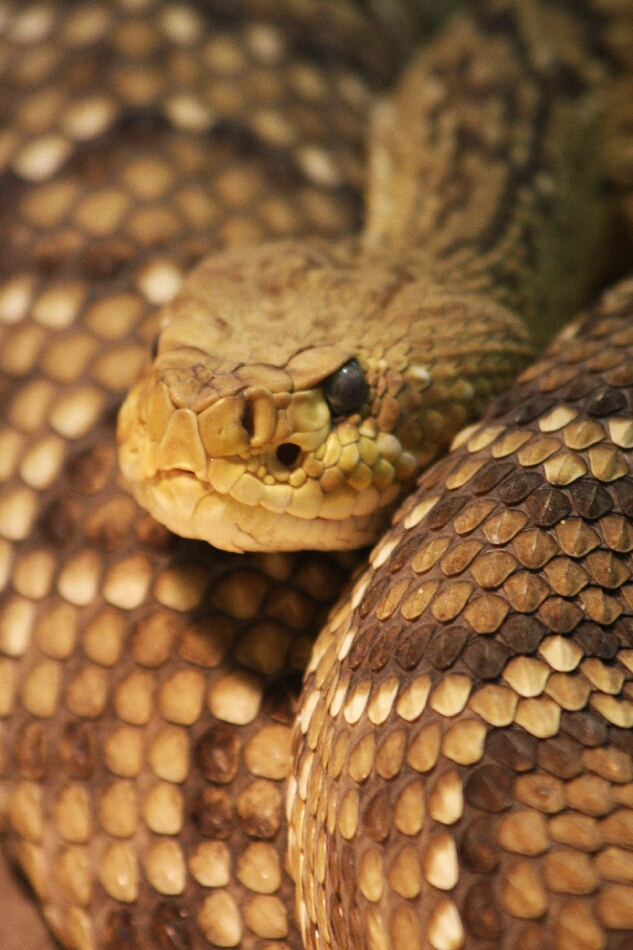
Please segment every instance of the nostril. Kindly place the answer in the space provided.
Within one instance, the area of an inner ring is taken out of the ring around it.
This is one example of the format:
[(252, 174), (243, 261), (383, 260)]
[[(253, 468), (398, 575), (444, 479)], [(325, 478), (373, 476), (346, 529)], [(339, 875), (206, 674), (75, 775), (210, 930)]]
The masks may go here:
[(301, 450), (299, 446), (293, 443), (283, 443), (276, 449), (276, 455), (279, 463), (288, 468), (292, 467), (298, 459)]

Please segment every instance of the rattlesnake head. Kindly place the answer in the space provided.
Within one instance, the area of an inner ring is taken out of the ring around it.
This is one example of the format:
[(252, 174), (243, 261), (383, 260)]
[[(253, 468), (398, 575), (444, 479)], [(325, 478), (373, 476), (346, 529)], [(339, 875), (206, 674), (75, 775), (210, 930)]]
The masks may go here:
[(476, 415), (489, 394), (503, 387), (531, 353), (527, 333), (515, 315), (494, 301), (457, 291), (452, 294), (432, 281), (419, 263), (361, 255), (353, 244), (334, 246), (315, 241), (301, 244), (285, 242), (254, 249), (231, 251), (209, 258), (192, 273), (176, 301), (165, 310), (155, 361), (129, 395), (119, 417), (120, 461), (137, 499), (173, 531), (234, 551), (355, 548), (376, 540), (399, 495), (412, 485), (416, 473), (446, 447), (457, 430)]

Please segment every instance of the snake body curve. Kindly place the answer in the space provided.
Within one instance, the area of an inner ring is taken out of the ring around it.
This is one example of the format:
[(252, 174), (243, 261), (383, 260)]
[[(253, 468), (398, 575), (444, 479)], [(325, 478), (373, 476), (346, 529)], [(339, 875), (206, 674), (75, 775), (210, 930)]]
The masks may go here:
[[(66, 79), (91, 102), (82, 112), (72, 97), (26, 95), (4, 144), (8, 169), (7, 266), (18, 274), (5, 280), (0, 301), (6, 327), (0, 356), (6, 376), (5, 489), (0, 508), (6, 587), (0, 618), (5, 761), (3, 787), (8, 844), (62, 944), (77, 950), (175, 950), (265, 942), (299, 946), (292, 885), (284, 865), (283, 785), (290, 771), (296, 680), (351, 556), (264, 554), (242, 559), (174, 539), (132, 504), (116, 474), (112, 415), (158, 325), (148, 306), (171, 296), (185, 267), (201, 254), (210, 219), (219, 219), (220, 238), (235, 244), (277, 232), (344, 229), (349, 220), (317, 185), (335, 186), (354, 173), (365, 95), (341, 65), (337, 77), (349, 135), (334, 157), (315, 146), (320, 124), (307, 103), (323, 96), (323, 75), (303, 64), (292, 80), (303, 96), (290, 134), (270, 102), (285, 88), (284, 42), (277, 25), (246, 26), (236, 45), (221, 13), (210, 36), (190, 8), (162, 4), (142, 23), (137, 3), (124, 3), (123, 14), (81, 9), (73, 18), (46, 6), (7, 16), (8, 39), (32, 55), (5, 59), (22, 91), (47, 78), (61, 40), (70, 52)], [(290, 780), (291, 865), (299, 887), (299, 919), (307, 946), (478, 948), (627, 948), (633, 929), (628, 843), (631, 781), (628, 603), (628, 418), (630, 292), (625, 285), (604, 300), (588, 323), (570, 332), (491, 416), (427, 476), (373, 556), (371, 570), (336, 612), (312, 655), (294, 751), (296, 778)], [(616, 4), (593, 19), (584, 8), (545, 23), (565, 28), (561, 98), (575, 99), (626, 60), (627, 8)], [(356, 49), (371, 43), (381, 75), (381, 41), (341, 5), (339, 25)], [(280, 155), (285, 155), (306, 221), (297, 220), (278, 188)], [(260, 109), (244, 107), (226, 77), (248, 71)], [(592, 173), (582, 208), (599, 236), (602, 204)], [(530, 286), (515, 276), (495, 283), (505, 307)], [(162, 87), (153, 59), (166, 50), (176, 94)], [(319, 32), (305, 7), (290, 5), (280, 17)], [(525, 2), (522, 53), (536, 17), (550, 6)], [(582, 13), (613, 42), (584, 44)], [(569, 308), (586, 289), (585, 273), (561, 290)], [(490, 4), (495, 31), (509, 30), (503, 5)], [(454, 49), (462, 26), (438, 42), (438, 57)], [(548, 248), (531, 246), (527, 267), (541, 268)], [(588, 272), (591, 258), (581, 229), (573, 237)], [(474, 271), (470, 292), (491, 287), (486, 274)], [(166, 215), (151, 204), (168, 193), (177, 196)], [(211, 202), (207, 198), (209, 163), (218, 175)], [(84, 143), (107, 132), (100, 155)], [(209, 151), (196, 139), (220, 127)], [(384, 241), (391, 211), (371, 240)], [(247, 130), (247, 157), (234, 170)], [(247, 219), (243, 194), (259, 214)], [(167, 133), (157, 157), (157, 131)]]

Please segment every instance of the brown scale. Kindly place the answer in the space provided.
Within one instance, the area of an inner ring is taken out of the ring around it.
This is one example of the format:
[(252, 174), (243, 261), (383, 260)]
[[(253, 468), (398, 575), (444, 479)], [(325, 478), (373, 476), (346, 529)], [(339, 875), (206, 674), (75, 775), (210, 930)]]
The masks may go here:
[(508, 394), (491, 404), (482, 422), (461, 433), (449, 457), (422, 477), (419, 490), (405, 503), (346, 601), (342, 602), (315, 646), (295, 731), (295, 760), (291, 792), (291, 859), (298, 873), (306, 946), (522, 950), (625, 950), (633, 935), (633, 577), (632, 565), (633, 449), (633, 282), (622, 283), (561, 336)]
[[(290, 729), (301, 677), (315, 635), (353, 560), (306, 555), (232, 558), (175, 539), (137, 508), (118, 482), (114, 428), (116, 410), (157, 332), (156, 305), (173, 297), (186, 270), (208, 249), (297, 234), (338, 235), (357, 225), (366, 117), (372, 94), (393, 71), (393, 45), (351, 7), (341, 3), (326, 16), (292, 2), (225, 12), (220, 4), (204, 18), (195, 6), (126, 0), (102, 5), (18, 4), (0, 12), (0, 70), (7, 127), (0, 134), (1, 213), (0, 362), (3, 421), (0, 427), (0, 711), (2, 734), (1, 805), (7, 852), (29, 880), (49, 925), (64, 946), (84, 950), (195, 950), (212, 945), (252, 947), (261, 940), (295, 948), (301, 943), (293, 918), (294, 889), (285, 868), (284, 780), (290, 766)], [(52, 947), (51, 939), (26, 918), (13, 890), (0, 925), (2, 950)], [(361, 74), (357, 60), (372, 59)]]
[[(113, 433), (114, 412), (157, 328), (154, 306), (172, 298), (187, 267), (207, 248), (300, 233), (337, 234), (356, 225), (361, 142), (370, 89), (392, 73), (393, 48), (343, 2), (322, 9), (302, 3), (220, 3), (208, 24), (195, 7), (140, 0), (100, 5), (15, 4), (1, 10), (0, 71), (9, 124), (0, 135), (3, 196), (0, 358), (3, 423), (0, 433), (0, 709), (3, 749), (2, 809), (9, 853), (30, 881), (50, 926), (65, 946), (77, 950), (203, 950), (208, 946), (299, 947), (292, 884), (286, 871), (284, 797), (298, 681), (310, 655), (313, 635), (354, 560), (304, 554), (233, 558), (173, 538), (138, 510), (118, 482)], [(392, 942), (417, 936), (410, 908), (420, 888), (448, 884), (458, 871), (456, 912), (449, 896), (432, 907), (436, 928), (454, 928), (456, 914), (480, 929), (477, 947), (488, 949), (507, 911), (497, 893), (502, 879), (506, 902), (566, 901), (563, 926), (613, 950), (625, 941), (603, 914), (627, 914), (627, 731), (608, 720), (629, 701), (620, 629), (626, 609), (605, 636), (600, 619), (578, 624), (571, 655), (564, 627), (567, 575), (523, 585), (554, 543), (586, 556), (583, 610), (604, 617), (625, 595), (608, 593), (624, 558), (589, 560), (589, 553), (627, 552), (629, 524), (624, 501), (561, 536), (544, 523), (530, 536), (520, 504), (533, 490), (542, 521), (553, 508), (527, 479), (516, 484), (504, 518), (485, 492), (502, 490), (511, 472), (495, 469), (454, 476), (456, 498), (478, 479), (481, 492), (472, 504), (436, 506), (428, 519), (413, 505), (409, 515), (434, 524), (434, 548), (400, 551), (403, 576), (383, 585), (366, 611), (384, 635), (368, 660), (378, 684), (393, 652), (400, 670), (428, 669), (434, 693), (420, 680), (398, 700), (400, 725), (378, 744), (368, 731), (350, 751), (334, 737), (325, 710), (312, 709), (307, 740), (322, 732), (330, 766), (362, 788), (375, 772), (395, 789), (404, 764), (415, 773), (395, 804), (394, 821), (407, 842), (424, 833), (424, 813), (436, 824), (422, 857), (410, 846), (395, 854), (387, 872), (402, 898)], [(359, 878), (373, 908), (383, 872), (379, 846), (393, 834), (387, 800), (378, 793), (362, 812), (368, 836)], [(306, 790), (308, 805), (329, 820), (329, 808), (348, 835), (358, 819), (354, 795), (327, 800), (323, 775)], [(407, 612), (429, 617), (404, 646), (399, 640), (409, 618), (397, 619), (399, 583), (408, 571), (430, 573)], [(484, 682), (479, 702), (485, 714), (521, 716), (521, 725), (494, 740), (466, 692), (475, 678)], [(587, 862), (604, 884), (598, 896), (553, 897), (548, 880), (587, 880)], [(601, 436), (578, 451), (591, 472), (616, 472), (626, 452), (605, 454)], [(351, 718), (371, 707), (379, 718), (393, 701), (388, 683), (374, 704), (364, 678), (351, 698)], [(502, 850), (521, 841), (532, 849), (545, 837), (562, 845), (552, 868), (540, 857)], [(1, 931), (4, 950), (45, 944), (18, 923)], [(523, 925), (522, 949), (546, 946), (541, 916)], [(524, 724), (547, 723), (565, 701), (558, 732), (538, 740)], [(315, 881), (322, 882), (330, 854), (319, 836), (315, 840)], [(456, 846), (452, 835), (465, 794), (472, 821)], [(355, 940), (362, 923), (355, 912), (331, 927)], [(514, 606), (538, 600), (544, 584), (560, 590), (535, 607), (538, 619)], [(516, 697), (541, 679), (543, 667), (552, 670), (543, 695)], [(601, 507), (601, 496), (590, 487), (579, 492), (589, 512)], [(500, 617), (504, 589), (523, 622)], [(456, 633), (447, 646), (431, 636), (439, 621)], [(507, 548), (505, 561), (485, 560), (485, 544)], [(436, 714), (414, 731), (425, 695)], [(351, 850), (344, 850), (340, 878), (357, 871)], [(485, 746), (486, 773), (466, 760)], [(373, 910), (366, 919), (380, 947), (380, 918)], [(498, 619), (505, 636), (478, 639), (470, 631), (493, 633)], [(602, 709), (580, 703), (585, 691), (602, 701)], [(430, 588), (436, 575), (458, 595)], [(475, 884), (463, 909), (464, 874)], [(450, 713), (468, 701), (472, 716)], [(367, 61), (360, 84), (356, 61)]]

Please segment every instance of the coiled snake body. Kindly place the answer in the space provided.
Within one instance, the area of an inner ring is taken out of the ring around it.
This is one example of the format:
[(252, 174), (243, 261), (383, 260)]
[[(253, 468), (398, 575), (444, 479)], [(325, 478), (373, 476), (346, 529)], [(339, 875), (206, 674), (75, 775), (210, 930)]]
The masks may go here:
[[(470, 428), (462, 429), (529, 361), (531, 346), (573, 316), (608, 271), (615, 214), (622, 234), (629, 210), (630, 144), (626, 134), (633, 60), (633, 11), (625, 0), (578, 3), (495, 0), (449, 22), (406, 72), (395, 97), (375, 111), (368, 214), (363, 239), (324, 240), (353, 228), (367, 92), (343, 54), (365, 57), (366, 82), (379, 86), (389, 75), (388, 41), (347, 5), (219, 3), (205, 18), (189, 6), (124, 0), (115, 6), (1, 8), (1, 64), (11, 113), (0, 140), (4, 187), (0, 359), (4, 403), (0, 445), (0, 574), (0, 713), (3, 722), (2, 799), (8, 853), (25, 874), (57, 939), (73, 950), (186, 950), (244, 945), (383, 950), (626, 950), (633, 942), (633, 545), (632, 286), (623, 281), (559, 335), (544, 356)], [(306, 553), (302, 547), (354, 547), (377, 537), (399, 496), (458, 433), (449, 455), (426, 471), (312, 646), (355, 555)], [(246, 556), (175, 538), (134, 504), (117, 469), (114, 418), (158, 328), (160, 303), (167, 303), (154, 365), (145, 368), (118, 418), (122, 468), (138, 497), (171, 528)], [(184, 273), (214, 242), (230, 247), (200, 264), (174, 300)], [(303, 697), (297, 709), (298, 680), (307, 664)]]

